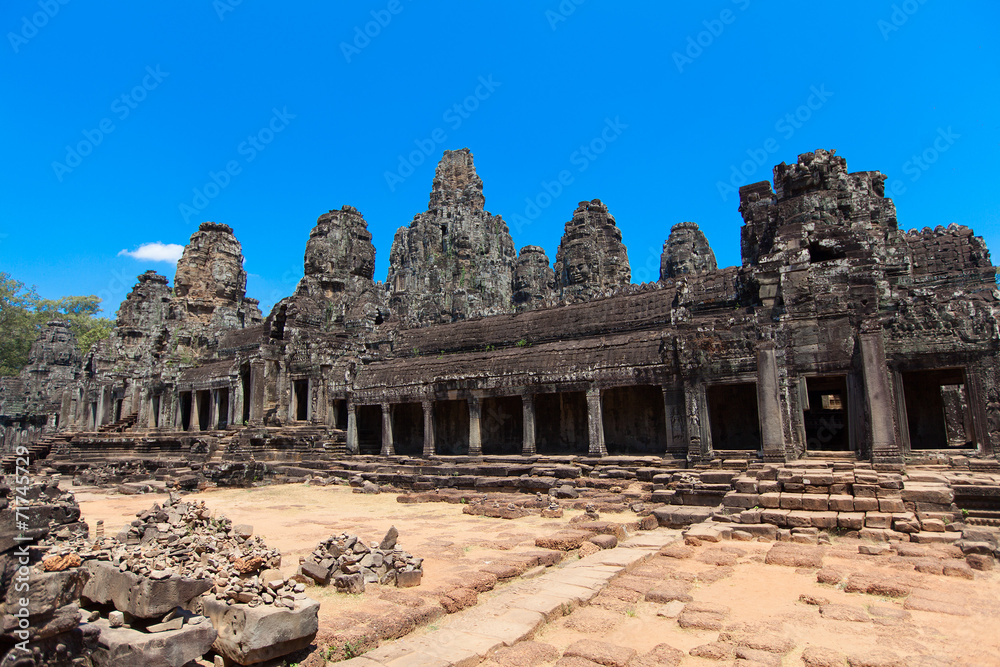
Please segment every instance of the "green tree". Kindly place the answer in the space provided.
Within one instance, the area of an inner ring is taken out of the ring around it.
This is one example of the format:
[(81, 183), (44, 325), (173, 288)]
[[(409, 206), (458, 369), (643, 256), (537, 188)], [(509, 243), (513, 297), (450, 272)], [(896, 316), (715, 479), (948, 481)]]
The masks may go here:
[(68, 321), (82, 352), (87, 352), (93, 344), (110, 336), (114, 323), (111, 319), (98, 317), (101, 301), (97, 296), (68, 296), (55, 300), (41, 299), (33, 287), (29, 288), (6, 273), (0, 271), (0, 376), (17, 375), (27, 362), (31, 346), (45, 322), (55, 319)]
[(16, 375), (27, 362), (29, 351), (37, 332), (35, 308), (39, 298), (34, 288), (27, 288), (23, 283), (12, 278), (6, 272), (0, 272), (0, 376)]
[(39, 325), (53, 319), (69, 321), (71, 329), (76, 337), (79, 349), (85, 353), (97, 342), (109, 337), (114, 324), (112, 320), (95, 316), (101, 311), (99, 296), (69, 296), (56, 300), (39, 300), (35, 308)]

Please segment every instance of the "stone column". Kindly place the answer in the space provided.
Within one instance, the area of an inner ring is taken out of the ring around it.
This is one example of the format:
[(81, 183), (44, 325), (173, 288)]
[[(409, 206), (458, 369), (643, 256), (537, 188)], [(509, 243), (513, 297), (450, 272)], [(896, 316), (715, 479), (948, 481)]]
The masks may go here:
[(707, 397), (704, 383), (699, 381), (686, 381), (684, 388), (684, 396), (687, 438), (688, 440), (687, 457), (689, 464), (712, 458), (711, 432), (707, 412)]
[(208, 426), (209, 426), (208, 430), (215, 430), (218, 428), (219, 418), (219, 411), (220, 393), (218, 389), (212, 389), (210, 392), (210, 404)]
[(757, 392), (759, 419), (762, 439), (762, 451), (764, 460), (771, 462), (785, 462), (785, 447), (784, 428), (781, 411), (780, 390), (775, 348), (772, 342), (763, 342), (757, 348)]
[(902, 448), (896, 436), (895, 416), (882, 334), (880, 330), (860, 333), (860, 344), (864, 374), (865, 393), (870, 417), (870, 429), (872, 441), (872, 463), (902, 463)]
[(105, 400), (106, 391), (104, 387), (102, 387), (99, 392), (97, 404), (96, 414), (92, 428), (92, 430), (97, 431), (103, 423), (104, 416)]
[(346, 437), (346, 445), (348, 453), (355, 455), (359, 453), (359, 449), (357, 425), (356, 408), (354, 404), (348, 398), (348, 419)]
[(666, 438), (666, 456), (687, 455), (687, 444), (684, 437), (684, 425), (685, 421), (683, 392), (671, 387), (663, 386), (662, 390), (664, 403)]
[(175, 391), (173, 395), (172, 405), (173, 415), (172, 423), (173, 421), (175, 431), (183, 431), (182, 405), (181, 404), (182, 396), (180, 391)]
[(251, 362), (250, 382), (251, 386), (250, 397), (250, 422), (252, 425), (259, 426), (263, 423), (264, 411), (265, 379), (265, 362), (262, 360), (255, 360)]
[(391, 405), (387, 403), (381, 403), (382, 423), (382, 433), (381, 456), (395, 456), (393, 437), (393, 422), (392, 418)]
[(469, 412), (469, 455), (477, 457), (482, 456), (481, 419), (481, 403), (478, 396), (470, 396), (468, 400)]
[(144, 386), (139, 391), (139, 396), (137, 400), (137, 415), (136, 428), (148, 428), (150, 421), (149, 411), (150, 413), (149, 397), (148, 392)]
[(590, 387), (586, 393), (588, 409), (588, 419), (589, 451), (589, 455), (601, 457), (607, 456), (607, 451), (604, 439), (603, 421), (601, 399), (601, 390), (597, 387)]
[(238, 379), (231, 390), (230, 401), (230, 414), (231, 416), (229, 424), (240, 426), (242, 425), (243, 407), (244, 396), (242, 379)]
[(60, 430), (67, 430), (71, 428), (72, 424), (72, 390), (68, 388), (63, 391), (60, 409), (60, 413), (58, 425)]
[(527, 456), (536, 455), (535, 411), (534, 394), (522, 394), (523, 424), (523, 434), (522, 455)]
[(434, 419), (433, 402), (429, 400), (422, 401), (423, 415), (424, 443), (423, 444), (423, 457), (428, 458), (435, 454), (435, 428)]
[(188, 431), (200, 431), (200, 421), (198, 411), (198, 403), (197, 396), (198, 392), (192, 389), (189, 393), (189, 424)]

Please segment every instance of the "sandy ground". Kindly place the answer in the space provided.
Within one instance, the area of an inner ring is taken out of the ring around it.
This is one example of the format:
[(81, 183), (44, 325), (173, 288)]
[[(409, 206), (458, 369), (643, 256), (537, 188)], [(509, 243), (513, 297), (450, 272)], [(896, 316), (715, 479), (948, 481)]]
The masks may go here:
[[(554, 647), (559, 654), (580, 638), (597, 639), (644, 653), (663, 642), (685, 653), (681, 665), (734, 664), (732, 655), (722, 662), (689, 655), (690, 650), (719, 640), (720, 630), (681, 628), (676, 617), (661, 617), (665, 605), (643, 599), (647, 590), (667, 582), (681, 582), (696, 603), (712, 603), (728, 607), (721, 629), (753, 636), (784, 638), (794, 648), (771, 656), (781, 665), (803, 665), (802, 652), (814, 645), (855, 656), (857, 665), (1000, 665), (1000, 571), (976, 572), (974, 580), (918, 572), (913, 568), (922, 559), (860, 556), (857, 540), (836, 538), (826, 550), (823, 565), (847, 576), (855, 571), (895, 578), (925, 598), (940, 601), (951, 613), (904, 609), (904, 599), (845, 592), (842, 585), (817, 584), (817, 569), (763, 564), (771, 543), (735, 542), (693, 547), (686, 558), (659, 556), (617, 580), (590, 605), (543, 627), (534, 641)], [(399, 547), (426, 559), (423, 585), (411, 591), (434, 603), (438, 592), (460, 583), (464, 574), (516, 552), (535, 550), (534, 538), (564, 528), (577, 512), (568, 511), (561, 520), (531, 516), (511, 521), (464, 515), (460, 504), (398, 504), (393, 494), (359, 495), (344, 487), (309, 487), (300, 484), (248, 489), (211, 490), (186, 497), (205, 500), (209, 507), (239, 523), (251, 523), (268, 544), (283, 550), (283, 571), (293, 574), (299, 558), (332, 534), (347, 532), (375, 542), (394, 524), (400, 532)], [(86, 520), (93, 526), (101, 518), (111, 535), (164, 496), (122, 496), (95, 489), (74, 489)], [(308, 593), (322, 602), (321, 623), (327, 630), (343, 628), (345, 619), (357, 619), (381, 605), (379, 587), (373, 586), (362, 596), (347, 596), (311, 586)], [(800, 600), (804, 594), (849, 607), (865, 620), (836, 620)], [(535, 652), (535, 657), (519, 656), (510, 664), (548, 666), (556, 662)], [(893, 653), (901, 662), (878, 662), (879, 650)], [(636, 519), (629, 513), (601, 518), (624, 522)]]
[[(562, 520), (544, 519), (533, 515), (512, 521), (463, 514), (463, 505), (442, 503), (403, 504), (396, 502), (396, 494), (358, 495), (345, 486), (307, 486), (303, 484), (287, 484), (248, 489), (213, 489), (185, 496), (185, 500), (202, 500), (218, 515), (225, 515), (237, 523), (249, 523), (268, 545), (282, 550), (282, 569), (286, 576), (295, 573), (300, 558), (310, 553), (320, 541), (344, 532), (357, 535), (368, 543), (380, 541), (392, 525), (399, 531), (398, 547), (424, 560), (424, 574), (421, 586), (411, 592), (428, 595), (445, 588), (468, 572), (517, 552), (535, 550), (535, 538), (562, 529), (570, 518), (583, 512), (567, 510)], [(138, 513), (167, 498), (165, 494), (120, 495), (93, 488), (84, 489), (74, 488), (85, 521), (93, 528), (98, 520), (104, 520), (106, 534), (113, 535), (133, 520)], [(364, 600), (354, 596), (337, 595), (331, 588), (310, 587), (309, 594), (322, 602), (321, 619), (332, 619), (344, 609), (362, 606)], [(635, 521), (634, 513), (609, 515), (615, 521)], [(380, 587), (369, 585), (364, 598), (377, 596)]]

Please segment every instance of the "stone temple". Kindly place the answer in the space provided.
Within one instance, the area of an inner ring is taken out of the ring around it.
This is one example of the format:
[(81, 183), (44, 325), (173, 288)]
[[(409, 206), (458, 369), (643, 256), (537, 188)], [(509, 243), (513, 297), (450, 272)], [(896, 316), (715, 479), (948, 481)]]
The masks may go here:
[(599, 199), (580, 203), (568, 221), (553, 264), (542, 248), (528, 245), (517, 252), (505, 221), (488, 211), (470, 151), (446, 151), (434, 176), (428, 209), (394, 234), (386, 283), (374, 280), (375, 248), (361, 212), (350, 206), (322, 214), (305, 242), (304, 271), (297, 288), (265, 317), (247, 294), (241, 246), (228, 225), (206, 222), (193, 232), (172, 282), (152, 271), (143, 274), (120, 307), (112, 336), (81, 356), (65, 323), (51, 321), (35, 342), (27, 368), (0, 386), (3, 453), (30, 443), (36, 456), (83, 463), (126, 458), (209, 462), (278, 461), (313, 465), (358, 456), (396, 457), (398, 462), (444, 457), (661, 457), (687, 468), (730, 459), (785, 462), (812, 456), (841, 456), (881, 466), (957, 454), (974, 459), (995, 456), (1000, 446), (1000, 302), (988, 248), (970, 229), (955, 225), (907, 232), (900, 228), (880, 172), (848, 172), (845, 158), (821, 149), (774, 168), (774, 179), (740, 188), (742, 266), (720, 268), (705, 236), (693, 221), (674, 224), (664, 245), (659, 282), (635, 286), (618, 221)]

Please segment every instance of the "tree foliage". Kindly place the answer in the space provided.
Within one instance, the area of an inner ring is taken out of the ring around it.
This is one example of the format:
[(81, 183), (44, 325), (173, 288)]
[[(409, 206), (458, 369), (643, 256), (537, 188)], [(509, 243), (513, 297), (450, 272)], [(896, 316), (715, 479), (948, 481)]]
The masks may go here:
[(28, 287), (5, 272), (0, 272), (0, 376), (15, 375), (26, 365), (31, 346), (43, 325), (50, 320), (68, 321), (81, 351), (86, 353), (93, 344), (110, 336), (114, 321), (99, 316), (101, 300), (96, 296), (68, 296), (55, 300), (41, 299), (33, 287)]

